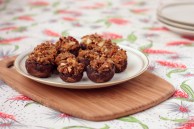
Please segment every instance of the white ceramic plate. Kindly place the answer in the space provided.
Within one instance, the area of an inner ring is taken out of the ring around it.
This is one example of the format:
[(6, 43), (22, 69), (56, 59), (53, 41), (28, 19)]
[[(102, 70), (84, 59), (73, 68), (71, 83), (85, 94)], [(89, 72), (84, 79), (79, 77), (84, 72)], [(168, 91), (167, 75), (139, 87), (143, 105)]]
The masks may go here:
[(190, 2), (192, 3), (180, 3), (170, 4), (163, 7), (158, 10), (158, 15), (159, 15), (164, 18), (173, 22), (176, 22), (181, 24), (190, 25), (194, 26), (194, 2)]
[(47, 78), (38, 78), (30, 75), (26, 70), (25, 66), (25, 62), (30, 52), (26, 52), (19, 55), (15, 61), (14, 65), (17, 71), (24, 76), (38, 82), (52, 86), (65, 88), (78, 89), (85, 89), (98, 88), (110, 86), (124, 82), (129, 80), (141, 74), (147, 69), (149, 62), (147, 58), (144, 54), (139, 51), (135, 49), (124, 46), (119, 46), (122, 48), (127, 51), (128, 60), (128, 64), (127, 68), (124, 72), (116, 74), (114, 76), (110, 81), (103, 83), (95, 83), (88, 79), (88, 78), (85, 72), (84, 75), (81, 81), (74, 83), (69, 83), (65, 82), (60, 79), (59, 75), (54, 75), (54, 73), (51, 77)]
[(183, 29), (194, 31), (194, 26), (190, 26), (188, 25), (182, 24), (175, 22), (170, 21), (166, 19), (165, 19), (158, 15), (157, 18), (159, 21), (165, 24), (166, 24), (176, 27)]
[(162, 21), (159, 22), (163, 24), (162, 25), (169, 29), (170, 30), (180, 35), (193, 36), (194, 36), (194, 30), (190, 30), (181, 28), (182, 27), (178, 27), (175, 25), (169, 24)]

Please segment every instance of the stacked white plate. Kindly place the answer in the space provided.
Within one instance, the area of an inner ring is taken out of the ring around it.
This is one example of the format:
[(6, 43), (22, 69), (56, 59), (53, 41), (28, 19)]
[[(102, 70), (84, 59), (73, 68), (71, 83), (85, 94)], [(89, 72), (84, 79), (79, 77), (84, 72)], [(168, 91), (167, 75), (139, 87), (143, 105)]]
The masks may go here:
[(164, 6), (158, 9), (157, 13), (157, 17), (160, 22), (166, 27), (170, 30), (180, 34), (183, 35), (185, 35), (194, 36), (194, 2), (190, 3), (172, 3)]

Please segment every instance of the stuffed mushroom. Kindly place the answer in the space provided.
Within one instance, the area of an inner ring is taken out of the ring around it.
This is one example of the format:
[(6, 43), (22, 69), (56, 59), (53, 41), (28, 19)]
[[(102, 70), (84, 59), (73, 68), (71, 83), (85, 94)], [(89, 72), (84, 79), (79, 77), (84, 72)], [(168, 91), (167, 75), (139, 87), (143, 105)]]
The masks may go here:
[(69, 58), (75, 58), (75, 55), (72, 54), (68, 52), (65, 52), (58, 54), (56, 58), (55, 59), (55, 64), (58, 66), (59, 65), (61, 61), (66, 60)]
[(86, 73), (87, 73), (88, 78), (92, 81), (97, 83), (101, 83), (106, 82), (112, 79), (114, 75), (115, 71), (115, 68), (113, 63), (112, 60), (105, 58), (97, 58), (99, 59), (92, 60), (88, 66), (87, 67)]
[(90, 35), (86, 35), (82, 37), (82, 40), (80, 45), (83, 50), (87, 49), (92, 50), (92, 49), (103, 45), (105, 40), (102, 38), (103, 37), (97, 34), (92, 34)]
[(52, 73), (55, 65), (54, 62), (55, 58), (57, 54), (57, 51), (55, 45), (47, 41), (47, 42), (41, 44), (36, 47), (33, 51), (28, 57), (25, 63), (25, 65), (27, 72), (33, 76), (41, 78), (46, 78), (50, 76), (51, 76)]
[(85, 71), (87, 69), (85, 68), (89, 65), (90, 61), (91, 61), (99, 57), (99, 53), (96, 52), (92, 50), (80, 50), (78, 55), (77, 58), (80, 63), (84, 64), (85, 69), (84, 67)]
[(83, 76), (84, 69), (84, 65), (83, 64), (78, 62), (76, 59), (77, 58), (67, 58), (66, 60), (62, 60), (58, 66), (57, 69), (59, 72), (60, 77), (63, 81), (73, 83), (73, 82), (77, 82), (81, 80)]
[(115, 72), (118, 73), (123, 72), (127, 67), (127, 56), (126, 51), (122, 50), (124, 49), (120, 49), (118, 50), (114, 53), (113, 54), (111, 58), (111, 59), (114, 63), (115, 67)]
[(60, 36), (59, 41), (56, 42), (56, 47), (58, 51), (58, 53), (67, 52), (69, 52), (75, 55), (76, 56), (77, 56), (80, 48), (79, 42), (74, 38), (70, 36), (66, 37), (61, 37)]

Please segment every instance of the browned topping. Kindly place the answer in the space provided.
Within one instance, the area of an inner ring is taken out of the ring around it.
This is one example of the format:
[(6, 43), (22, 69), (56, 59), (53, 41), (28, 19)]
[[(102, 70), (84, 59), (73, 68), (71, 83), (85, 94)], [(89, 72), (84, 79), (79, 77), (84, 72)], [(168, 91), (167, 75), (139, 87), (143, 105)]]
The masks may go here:
[(119, 46), (116, 45), (116, 43), (114, 43), (110, 40), (106, 40), (103, 46), (104, 47), (110, 49), (119, 49)]
[(107, 57), (111, 57), (114, 53), (116, 53), (119, 48), (117, 45), (110, 40), (103, 39), (100, 35), (96, 34), (91, 34), (93, 35), (87, 35), (82, 38), (82, 46), (83, 46), (87, 49), (93, 50), (94, 51), (98, 53), (99, 55)]
[(111, 59), (117, 67), (117, 68), (121, 68), (127, 60), (127, 56), (126, 51), (122, 50), (124, 49), (120, 49), (115, 53), (114, 54), (111, 58)]
[(100, 35), (96, 34), (92, 34), (90, 35), (86, 35), (81, 38), (82, 39), (82, 43), (88, 44), (93, 43), (97, 44), (98, 43), (102, 41), (103, 41), (103, 39)]
[(97, 47), (92, 50), (98, 52), (101, 56), (110, 57), (112, 57), (119, 49), (119, 47), (118, 46), (114, 46), (106, 47), (108, 46), (104, 46), (100, 47)]
[(100, 73), (101, 72), (110, 71), (110, 68), (112, 71), (113, 65), (114, 67), (112, 60), (108, 58), (100, 57), (102, 58), (96, 59), (90, 62), (90, 64), (91, 68), (99, 72)]
[(66, 74), (77, 75), (83, 72), (84, 68), (84, 65), (80, 63), (77, 62), (76, 58), (69, 58), (66, 60), (61, 61), (57, 69), (58, 69), (59, 72), (62, 73)]
[(74, 58), (76, 57), (72, 54), (68, 52), (63, 52), (65, 53), (61, 53), (56, 57), (55, 62), (58, 66), (62, 60), (66, 60), (68, 58)]
[(99, 53), (96, 52), (92, 50), (80, 50), (77, 58), (79, 59), (77, 60), (83, 59), (87, 59), (92, 60), (98, 58), (99, 58)]
[(56, 47), (58, 51), (62, 52), (74, 50), (80, 47), (78, 41), (74, 38), (70, 36), (66, 37), (60, 37), (58, 42), (56, 42)]
[(48, 41), (44, 42), (46, 43), (42, 43), (35, 48), (34, 49), (32, 53), (30, 54), (28, 59), (29, 61), (33, 61), (43, 64), (53, 64), (56, 56), (57, 55), (57, 51), (55, 45), (51, 43)]
[(104, 40), (100, 35), (96, 34), (90, 34), (92, 35), (87, 35), (82, 37), (81, 45), (82, 44), (83, 45), (88, 49), (92, 49), (99, 46), (103, 46), (103, 45), (105, 41)]

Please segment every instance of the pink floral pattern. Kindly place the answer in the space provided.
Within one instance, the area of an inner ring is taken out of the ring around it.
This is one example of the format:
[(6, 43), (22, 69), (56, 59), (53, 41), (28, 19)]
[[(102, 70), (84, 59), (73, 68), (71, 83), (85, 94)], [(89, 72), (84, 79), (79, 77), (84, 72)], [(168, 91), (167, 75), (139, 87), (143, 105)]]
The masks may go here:
[(38, 44), (46, 40), (54, 42), (61, 36), (71, 35), (79, 39), (85, 34), (96, 33), (101, 34), (104, 38), (112, 40), (117, 43), (136, 48), (143, 52), (149, 58), (150, 62), (149, 71), (157, 75), (170, 82), (176, 89), (175, 93), (170, 99), (159, 105), (143, 112), (110, 121), (100, 122), (95, 122), (83, 120), (48, 108), (37, 103), (12, 89), (0, 79), (0, 129), (11, 128), (40, 129), (45, 128), (62, 129), (79, 129), (126, 129), (130, 128), (141, 129), (190, 129), (194, 127), (194, 78), (194, 59), (193, 55), (194, 47), (194, 36), (183, 36), (177, 35), (161, 25), (155, 18), (155, 14), (158, 4), (156, 0), (109, 0), (105, 1), (91, 0), (64, 0), (66, 1), (52, 0), (0, 0), (0, 12), (1, 16), (0, 25), (0, 59), (6, 58), (10, 56), (22, 53), (26, 50), (31, 49)]

